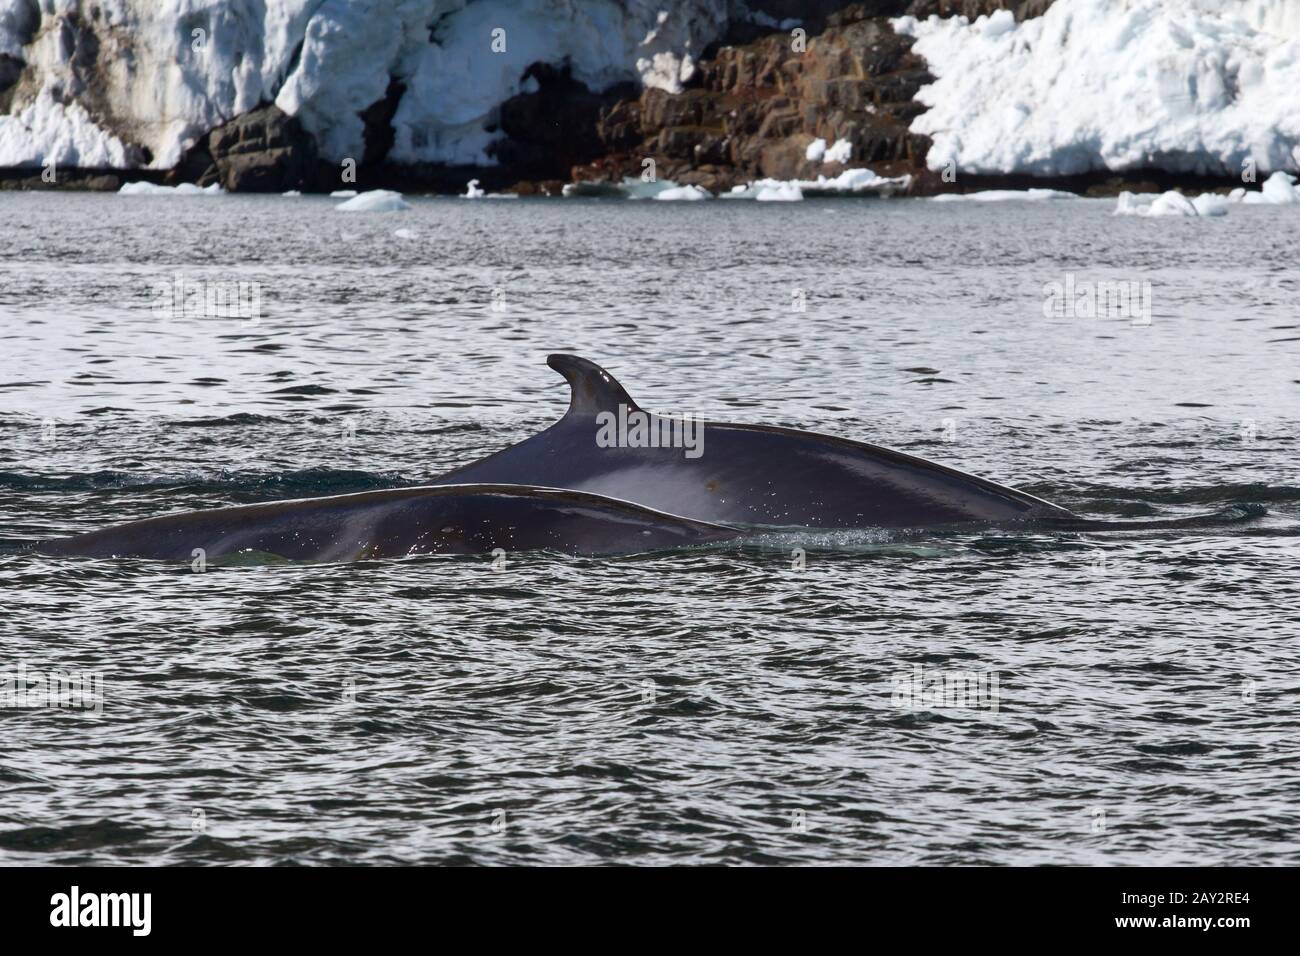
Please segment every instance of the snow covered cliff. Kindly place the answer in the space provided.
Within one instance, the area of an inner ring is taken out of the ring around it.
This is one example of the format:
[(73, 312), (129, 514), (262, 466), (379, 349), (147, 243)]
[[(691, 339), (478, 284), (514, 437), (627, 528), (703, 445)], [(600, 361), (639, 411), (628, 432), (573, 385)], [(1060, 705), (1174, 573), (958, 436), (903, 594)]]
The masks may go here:
[(1154, 169), (1214, 175), (1239, 175), (1248, 160), (1259, 170), (1300, 169), (1300, 0), (1057, 0), (1043, 16), (1018, 22), (1005, 10), (975, 20), (904, 17), (893, 22), (897, 31), (917, 38), (914, 48), (938, 80), (921, 90), (918, 99), (931, 108), (913, 122), (911, 129), (934, 140), (926, 161), (932, 170), (950, 165), (967, 172), (1070, 175), (1097, 170)]
[(200, 134), (272, 101), (314, 135), (326, 159), (360, 158), (364, 149), (362, 111), (382, 100), (394, 79), (406, 87), (391, 122), (396, 135), (390, 156), (398, 162), (488, 163), (482, 151), (498, 135), (485, 130), (497, 105), (525, 89), (524, 71), (532, 62), (569, 63), (574, 78), (595, 90), (629, 79), (675, 92), (693, 68), (693, 58), (727, 26), (727, 0), (342, 0), (0, 0), (0, 113), (0, 166), (33, 165), (53, 159), (60, 165), (171, 168)]
[[(0, 0), (0, 171), (55, 162), (60, 167), (169, 170), (172, 180), (220, 181), (229, 189), (319, 189), (347, 158), (393, 181), (419, 170), (415, 188), (431, 188), (430, 170), (482, 167), (503, 187), (519, 182), (558, 179), (585, 168), (616, 181), (652, 156), (666, 176), (717, 191), (760, 177), (813, 178), (839, 153), (809, 158), (811, 142), (845, 143), (845, 155), (895, 176), (914, 172), (923, 189), (955, 188), (924, 168), (974, 174), (1052, 176), (1148, 170), (1217, 177), (1300, 169), (1300, 0), (708, 0)], [(958, 8), (981, 17), (939, 17)]]

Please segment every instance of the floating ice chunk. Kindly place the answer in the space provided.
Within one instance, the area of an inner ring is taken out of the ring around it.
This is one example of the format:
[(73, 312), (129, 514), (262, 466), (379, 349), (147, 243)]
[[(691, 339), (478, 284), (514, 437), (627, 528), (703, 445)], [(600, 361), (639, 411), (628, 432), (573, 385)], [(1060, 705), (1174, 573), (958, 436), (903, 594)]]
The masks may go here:
[(663, 190), (654, 195), (654, 200), (683, 201), (695, 201), (713, 198), (711, 193), (701, 187), (690, 185), (685, 185)]
[(202, 187), (189, 183), (182, 183), (175, 186), (168, 186), (142, 181), (124, 184), (119, 190), (119, 195), (156, 195), (179, 196), (214, 196), (223, 194), (224, 190), (219, 184), (214, 183), (207, 187)]
[(797, 182), (768, 181), (769, 185), (761, 185), (754, 199), (761, 202), (780, 201), (803, 201), (803, 194)]
[(1226, 197), (1212, 193), (1202, 193), (1191, 201), (1198, 215), (1205, 217), (1225, 216), (1228, 212), (1228, 205)]
[(812, 162), (821, 162), (827, 150), (827, 144), (824, 138), (816, 138), (807, 147), (805, 153), (806, 160)]
[(349, 198), (357, 196), (358, 192), (355, 190), (337, 190), (330, 193), (331, 198)]
[(847, 169), (835, 177), (818, 176), (817, 180), (797, 180), (787, 181), (771, 179), (757, 180), (746, 185), (733, 187), (730, 193), (724, 194), (723, 199), (760, 199), (767, 192), (766, 202), (783, 198), (794, 199), (793, 192), (798, 190), (799, 198), (852, 195), (889, 195), (907, 188), (911, 182), (911, 177), (907, 175), (899, 177), (880, 177), (868, 168)]
[(1120, 193), (1114, 215), (1167, 216), (1194, 218), (1221, 216), (1227, 213), (1227, 205), (1223, 197), (1212, 194), (1202, 194), (1192, 201), (1179, 192), (1171, 190), (1155, 196), (1149, 194), (1137, 195), (1126, 191)]
[(390, 212), (411, 210), (412, 206), (397, 192), (379, 189), (362, 193), (346, 201), (335, 207), (336, 211), (363, 212)]
[(467, 184), (466, 192), (463, 194), (463, 198), (483, 198), (487, 192), (479, 187), (479, 179), (471, 179)]
[(418, 234), (415, 230), (407, 228), (400, 228), (394, 231), (394, 235), (398, 238), (408, 240), (418, 238)]
[(282, 196), (287, 197), (299, 197), (303, 194), (298, 190), (289, 190), (282, 193)]
[(1260, 191), (1234, 190), (1232, 194), (1235, 200), (1248, 204), (1268, 204), (1287, 205), (1300, 202), (1300, 187), (1295, 186), (1296, 177), (1283, 171), (1276, 171), (1263, 184)]
[(833, 146), (825, 150), (824, 155), (824, 162), (829, 163), (847, 163), (852, 157), (852, 143), (846, 139), (838, 139)]
[(979, 202), (1018, 201), (1050, 201), (1080, 198), (1075, 194), (1067, 191), (1040, 188), (1033, 188), (1024, 190), (991, 190), (960, 194), (954, 193), (942, 194), (932, 197), (932, 201), (939, 202), (974, 201)]

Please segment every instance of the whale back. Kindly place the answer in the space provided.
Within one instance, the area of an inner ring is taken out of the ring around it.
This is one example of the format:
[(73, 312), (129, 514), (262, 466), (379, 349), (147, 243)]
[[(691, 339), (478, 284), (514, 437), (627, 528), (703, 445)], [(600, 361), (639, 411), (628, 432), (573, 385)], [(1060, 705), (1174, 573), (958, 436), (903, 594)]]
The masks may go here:
[[(1069, 517), (1069, 512), (1033, 496), (948, 467), (884, 447), (811, 432), (771, 426), (695, 421), (672, 419), (642, 410), (613, 375), (593, 362), (574, 355), (554, 354), (547, 361), (570, 385), (570, 403), (565, 415), (549, 428), (495, 454), (434, 479), (433, 483), (508, 482), (576, 489), (630, 501), (697, 520), (733, 524), (846, 528), (938, 527), (976, 523), (992, 524), (1042, 517)], [(663, 441), (681, 435), (682, 442)]]

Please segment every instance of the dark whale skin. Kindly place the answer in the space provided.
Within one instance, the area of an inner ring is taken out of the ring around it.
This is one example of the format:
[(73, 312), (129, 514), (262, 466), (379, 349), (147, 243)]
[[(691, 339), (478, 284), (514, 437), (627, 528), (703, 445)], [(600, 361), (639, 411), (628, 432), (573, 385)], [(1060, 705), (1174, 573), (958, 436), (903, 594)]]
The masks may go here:
[(578, 491), (509, 485), (481, 484), (414, 487), (309, 499), (289, 500), (159, 516), (33, 545), (31, 551), (52, 555), (192, 561), (198, 548), (209, 561), (248, 551), (293, 560), (335, 562), (425, 554), (489, 554), (499, 548), (509, 552), (549, 550), (582, 557), (651, 551), (731, 540), (738, 535), (734, 530), (658, 512), (630, 503)]
[(433, 483), (515, 482), (577, 489), (626, 500), (698, 520), (722, 524), (841, 529), (874, 528), (940, 528), (1074, 519), (1069, 511), (1023, 492), (927, 460), (879, 446), (816, 433), (772, 426), (704, 422), (702, 454), (692, 460), (679, 448), (601, 447), (596, 443), (599, 413), (639, 408), (613, 376), (595, 364), (572, 354), (551, 354), (546, 361), (571, 384), (570, 407), (562, 419), (545, 431), (484, 459), (433, 479)]

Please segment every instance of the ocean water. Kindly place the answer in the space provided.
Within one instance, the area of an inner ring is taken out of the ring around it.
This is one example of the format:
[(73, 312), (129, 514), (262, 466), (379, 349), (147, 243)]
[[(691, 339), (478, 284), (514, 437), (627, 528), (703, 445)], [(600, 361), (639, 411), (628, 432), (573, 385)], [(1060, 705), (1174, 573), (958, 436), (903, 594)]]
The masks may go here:
[[(1113, 218), (1113, 201), (1006, 203), (823, 200), (793, 204), (417, 199), (405, 214), (341, 214), (322, 198), (0, 194), (0, 674), (65, 672), (89, 683), (98, 708), (0, 705), (0, 863), (1298, 864), (1300, 561), (1300, 211), (1238, 206), (1220, 220)], [(543, 362), (548, 351), (574, 351), (605, 365), (649, 409), (812, 429), (892, 446), (981, 474), (1100, 518), (1217, 515), (1203, 527), (1164, 532), (776, 533), (721, 547), (600, 560), (515, 553), (502, 569), (486, 558), (209, 567), (31, 556), (22, 543), (164, 512), (415, 484), (541, 430), (564, 411), (568, 388)], [(1136, 283), (1136, 298), (1095, 317), (1087, 293), (1108, 282)], [(231, 294), (242, 309), (199, 309), (197, 291)], [(1050, 308), (1068, 286), (1073, 308)]]

